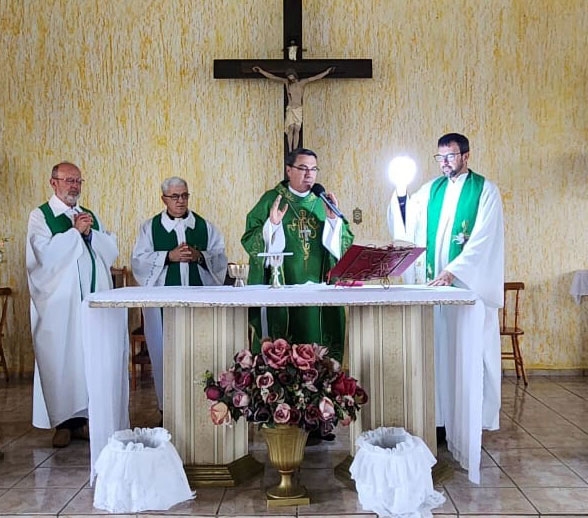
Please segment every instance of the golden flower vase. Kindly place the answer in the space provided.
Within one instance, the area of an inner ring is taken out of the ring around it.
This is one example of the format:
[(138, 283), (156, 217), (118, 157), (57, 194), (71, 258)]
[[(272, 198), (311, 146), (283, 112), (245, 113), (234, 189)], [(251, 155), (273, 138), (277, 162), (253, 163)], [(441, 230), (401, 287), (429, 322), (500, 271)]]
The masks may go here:
[(308, 432), (297, 426), (291, 425), (276, 425), (276, 428), (262, 427), (262, 432), (267, 445), (269, 461), (273, 467), (277, 469), (281, 477), (280, 483), (276, 486), (270, 488), (266, 491), (268, 508), (272, 507), (302, 505), (309, 505), (311, 501), (305, 488), (294, 483), (293, 475), (302, 463)]

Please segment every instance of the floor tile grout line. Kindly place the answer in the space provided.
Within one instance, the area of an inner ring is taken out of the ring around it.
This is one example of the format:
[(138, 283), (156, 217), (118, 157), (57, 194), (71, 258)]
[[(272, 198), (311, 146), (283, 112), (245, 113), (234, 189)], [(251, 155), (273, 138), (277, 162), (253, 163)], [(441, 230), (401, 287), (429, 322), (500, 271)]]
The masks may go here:
[(68, 505), (79, 495), (84, 488), (84, 486), (83, 486), (77, 490), (72, 496), (56, 514), (56, 516), (61, 516), (61, 514)]

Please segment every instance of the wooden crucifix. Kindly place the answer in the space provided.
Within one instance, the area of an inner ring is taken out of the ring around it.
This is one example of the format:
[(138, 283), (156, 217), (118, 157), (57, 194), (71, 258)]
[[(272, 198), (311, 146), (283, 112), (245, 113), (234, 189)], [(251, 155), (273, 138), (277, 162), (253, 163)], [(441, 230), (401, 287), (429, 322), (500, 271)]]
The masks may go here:
[(267, 78), (284, 84), (285, 156), (293, 149), (303, 146), (302, 123), (302, 108), (304, 87), (308, 82), (320, 79), (372, 78), (372, 59), (303, 59), (302, 26), (302, 0), (283, 0), (283, 48), (284, 56), (283, 60), (269, 59), (244, 60), (240, 59), (214, 60), (214, 79), (252, 79)]

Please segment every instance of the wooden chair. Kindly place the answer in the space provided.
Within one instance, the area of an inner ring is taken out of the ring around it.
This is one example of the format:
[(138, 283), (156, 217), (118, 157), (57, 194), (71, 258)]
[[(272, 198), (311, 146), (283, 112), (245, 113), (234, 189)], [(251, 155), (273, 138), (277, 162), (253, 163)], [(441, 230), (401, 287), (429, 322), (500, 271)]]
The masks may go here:
[(144, 322), (142, 309), (140, 312), (140, 326), (131, 331), (130, 336), (130, 344), (131, 358), (130, 362), (131, 368), (131, 386), (132, 390), (135, 390), (137, 385), (137, 366), (140, 366), (140, 376), (143, 377), (144, 367), (151, 364), (147, 348), (146, 340), (144, 332)]
[(522, 296), (522, 292), (525, 287), (523, 282), (506, 282), (504, 285), (504, 308), (503, 306), (500, 327), (500, 336), (506, 336), (511, 338), (512, 351), (502, 351), (502, 360), (514, 360), (516, 374), (518, 379), (522, 377), (526, 387), (528, 384), (528, 379), (524, 367), (523, 359), (520, 348), (519, 337), (525, 333), (519, 324), (520, 308)]
[(5, 374), (5, 378), (8, 383), (9, 379), (9, 373), (5, 356), (3, 346), (4, 329), (7, 318), (8, 306), (8, 300), (12, 294), (11, 288), (7, 287), (1, 287), (0, 290), (1, 315), (0, 318), (0, 365), (4, 370)]
[(113, 283), (113, 288), (117, 289), (118, 288), (127, 287), (127, 280), (128, 272), (126, 266), (120, 267), (116, 267), (112, 266), (110, 270), (111, 270), (111, 275)]

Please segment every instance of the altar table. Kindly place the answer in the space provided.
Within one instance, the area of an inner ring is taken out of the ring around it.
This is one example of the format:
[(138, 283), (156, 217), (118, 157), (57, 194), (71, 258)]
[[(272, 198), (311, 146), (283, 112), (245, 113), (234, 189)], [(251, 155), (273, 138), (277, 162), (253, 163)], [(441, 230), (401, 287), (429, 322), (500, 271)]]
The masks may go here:
[(92, 472), (98, 455), (114, 431), (128, 427), (128, 338), (126, 334), (126, 307), (163, 307), (164, 316), (164, 425), (169, 431), (191, 481), (194, 485), (231, 485), (241, 479), (244, 471), (255, 469), (253, 458), (248, 454), (248, 427), (243, 420), (231, 426), (214, 426), (210, 420), (201, 380), (207, 368), (217, 375), (231, 364), (236, 352), (247, 347), (248, 307), (297, 306), (347, 306), (348, 314), (350, 375), (358, 379), (370, 397), (350, 431), (351, 455), (355, 454), (355, 440), (362, 431), (382, 426), (401, 426), (424, 439), (432, 451), (436, 453), (433, 323), (433, 308), (437, 305), (449, 306), (460, 314), (460, 332), (469, 346), (457, 350), (455, 359), (456, 371), (461, 378), (450, 388), (455, 405), (453, 436), (447, 438), (454, 456), (469, 473), (470, 480), (479, 484), (481, 444), (483, 362), (481, 340), (484, 311), (476, 295), (467, 290), (449, 287), (405, 286), (370, 286), (343, 288), (320, 284), (271, 288), (265, 286), (229, 287), (131, 287), (92, 294), (84, 303), (83, 316), (85, 322), (84, 345), (88, 383)]

